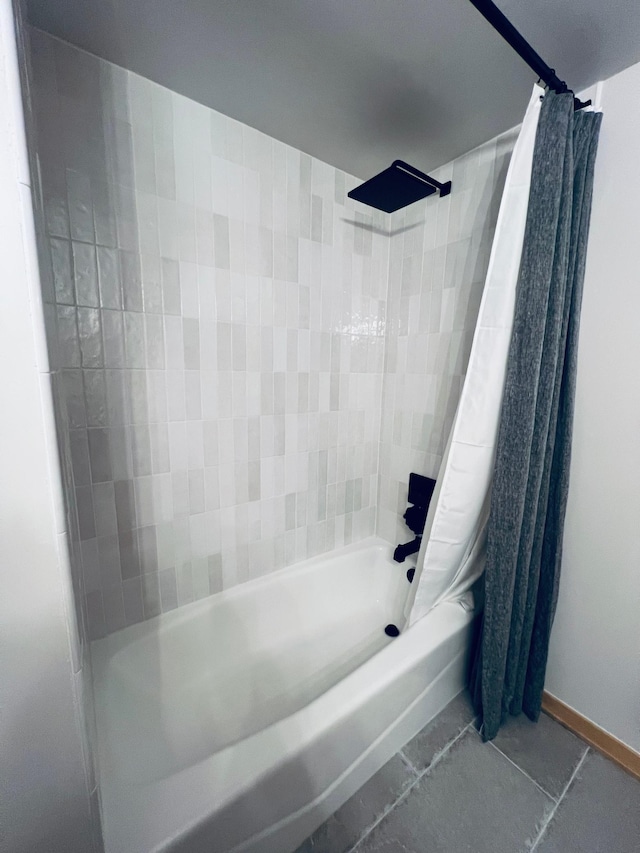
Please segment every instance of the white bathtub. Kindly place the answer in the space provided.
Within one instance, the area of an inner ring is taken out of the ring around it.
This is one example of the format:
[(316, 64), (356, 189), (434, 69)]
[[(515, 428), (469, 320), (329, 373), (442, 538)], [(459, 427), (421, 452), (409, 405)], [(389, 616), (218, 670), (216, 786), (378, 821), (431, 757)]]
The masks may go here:
[(473, 614), (457, 603), (443, 603), (397, 639), (386, 638), (383, 627), (390, 622), (400, 622), (408, 586), (404, 567), (392, 562), (392, 548), (380, 539), (369, 540), (285, 569), (111, 635), (93, 644), (100, 782), (107, 853), (290, 853), (462, 689)]

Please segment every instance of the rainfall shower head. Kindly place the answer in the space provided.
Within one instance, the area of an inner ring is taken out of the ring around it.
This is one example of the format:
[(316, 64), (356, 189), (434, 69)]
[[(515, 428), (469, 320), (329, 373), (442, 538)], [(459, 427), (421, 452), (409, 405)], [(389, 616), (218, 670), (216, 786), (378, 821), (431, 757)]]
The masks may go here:
[(365, 204), (388, 213), (393, 212), (428, 196), (438, 191), (440, 196), (448, 195), (451, 191), (451, 182), (441, 183), (423, 173), (401, 160), (395, 160), (391, 166), (348, 193), (348, 197)]

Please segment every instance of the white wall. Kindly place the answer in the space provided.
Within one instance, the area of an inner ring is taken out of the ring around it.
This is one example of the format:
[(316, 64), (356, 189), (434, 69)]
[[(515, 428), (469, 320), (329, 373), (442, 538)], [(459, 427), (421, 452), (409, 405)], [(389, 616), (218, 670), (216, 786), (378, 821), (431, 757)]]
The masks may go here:
[(640, 749), (640, 63), (605, 81), (601, 105), (604, 115), (598, 153), (580, 335), (573, 453), (559, 603), (553, 630), (545, 689), (639, 752)]
[(87, 744), (83, 707), (84, 671), (76, 627), (48, 365), (42, 313), (27, 153), (24, 135), (20, 85), (11, 0), (0, 0), (0, 258), (2, 277), (0, 292), (0, 484), (0, 812), (0, 848), (13, 853), (87, 853), (100, 850), (98, 800)]

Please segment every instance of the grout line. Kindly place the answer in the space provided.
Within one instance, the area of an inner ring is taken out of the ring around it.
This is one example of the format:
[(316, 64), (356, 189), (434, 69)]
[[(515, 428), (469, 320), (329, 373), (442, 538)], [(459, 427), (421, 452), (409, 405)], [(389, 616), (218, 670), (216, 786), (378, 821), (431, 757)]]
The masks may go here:
[(370, 826), (365, 829), (352, 847), (346, 853), (355, 853), (365, 839), (382, 821), (390, 813), (404, 800), (418, 783), (435, 768), (454, 745), (473, 725), (475, 721), (475, 719), (469, 723), (450, 741), (438, 752), (434, 756), (428, 767), (421, 771), (413, 781), (393, 803), (389, 805), (375, 821)]
[(529, 852), (534, 853), (556, 813), (584, 762), (591, 748), (587, 746), (580, 760), (575, 768), (556, 803), (552, 809), (540, 830)]
[(404, 748), (397, 753), (403, 761), (414, 774), (417, 778), (420, 774), (420, 772), (404, 752)]
[(491, 746), (523, 775), (530, 781), (544, 794), (548, 797), (555, 803), (559, 802), (559, 799), (551, 794), (546, 790), (532, 777), (498, 747), (491, 741), (489, 741), (489, 745)]
[(430, 763), (420, 774), (419, 779), (426, 775), (435, 767), (454, 745), (469, 729), (474, 728), (475, 719), (469, 722), (459, 733), (438, 752), (435, 754)]

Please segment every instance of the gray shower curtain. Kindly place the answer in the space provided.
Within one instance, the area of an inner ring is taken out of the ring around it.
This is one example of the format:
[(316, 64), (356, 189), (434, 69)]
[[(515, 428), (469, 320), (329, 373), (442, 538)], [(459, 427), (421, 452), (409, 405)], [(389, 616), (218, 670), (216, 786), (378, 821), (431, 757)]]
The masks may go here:
[(524, 712), (535, 721), (540, 712), (551, 627), (556, 605), (561, 561), (563, 528), (568, 486), (579, 323), (595, 160), (602, 114), (573, 111), (573, 95), (549, 93), (544, 98), (536, 137), (526, 229), (516, 297), (514, 326), (509, 351), (487, 534), (484, 613), (472, 667), (471, 688), (477, 710), (483, 718), (483, 739), (492, 740), (507, 715)]

